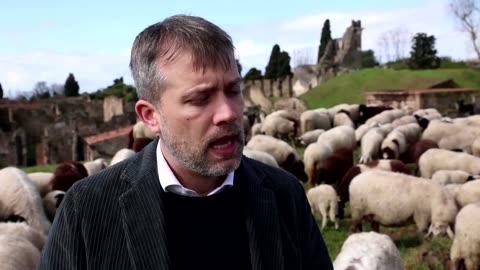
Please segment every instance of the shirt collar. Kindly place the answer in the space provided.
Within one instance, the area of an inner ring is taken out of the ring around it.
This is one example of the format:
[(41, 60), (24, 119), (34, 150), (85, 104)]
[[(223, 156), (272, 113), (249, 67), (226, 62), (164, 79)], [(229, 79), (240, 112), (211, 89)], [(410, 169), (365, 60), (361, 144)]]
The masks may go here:
[[(157, 160), (157, 167), (160, 183), (162, 187), (165, 192), (172, 192), (181, 195), (193, 197), (197, 197), (201, 196), (194, 191), (190, 189), (184, 187), (178, 180), (174, 174), (170, 167), (166, 161), (160, 146), (161, 140), (159, 139), (157, 146), (156, 152)], [(228, 187), (233, 186), (234, 174), (234, 170), (227, 175), (227, 176), (223, 183), (218, 187), (211, 191), (207, 196), (209, 196), (220, 192), (224, 190)]]

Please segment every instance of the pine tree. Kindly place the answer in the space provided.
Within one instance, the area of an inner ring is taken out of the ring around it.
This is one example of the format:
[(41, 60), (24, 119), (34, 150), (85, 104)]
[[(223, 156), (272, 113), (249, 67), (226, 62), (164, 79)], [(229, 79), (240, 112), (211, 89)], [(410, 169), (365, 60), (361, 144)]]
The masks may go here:
[(75, 96), (79, 96), (79, 85), (74, 76), (71, 72), (66, 80), (64, 87), (65, 96), (71, 97)]
[(284, 51), (282, 51), (280, 55), (279, 62), (277, 78), (283, 78), (287, 76), (292, 75), (290, 63), (290, 59), (291, 59), (288, 53)]
[(320, 60), (324, 54), (326, 47), (329, 41), (332, 40), (331, 34), (330, 23), (329, 19), (326, 19), (323, 26), (321, 35), (319, 49), (318, 53), (317, 64), (320, 63)]
[(275, 44), (272, 49), (271, 55), (267, 66), (266, 67), (265, 72), (265, 76), (263, 76), (267, 79), (276, 79), (278, 75), (279, 71), (279, 62), (281, 57), (280, 46), (277, 44)]
[(255, 80), (262, 79), (263, 77), (260, 70), (259, 70), (254, 67), (248, 71), (244, 77), (244, 80)]
[(440, 67), (441, 59), (437, 55), (437, 51), (435, 48), (435, 38), (433, 35), (429, 36), (425, 33), (417, 33), (412, 40), (412, 49), (410, 54), (410, 58), (408, 64), (410, 69), (434, 69)]
[(0, 99), (4, 98), (3, 97), (3, 89), (1, 83), (0, 84)]

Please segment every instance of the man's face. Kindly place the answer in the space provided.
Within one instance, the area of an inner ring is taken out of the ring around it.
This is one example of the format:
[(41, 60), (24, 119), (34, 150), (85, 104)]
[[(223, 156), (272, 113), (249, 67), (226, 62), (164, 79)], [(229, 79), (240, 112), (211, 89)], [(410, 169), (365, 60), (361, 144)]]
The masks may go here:
[(173, 62), (163, 66), (163, 74), (165, 75), (166, 87), (162, 95), (160, 104), (157, 108), (162, 150), (167, 160), (174, 170), (187, 170), (205, 176), (220, 176), (225, 175), (239, 167), (244, 144), (242, 114), (243, 116), (243, 95), (240, 88), (240, 78), (235, 61), (232, 56), (230, 68), (226, 71), (223, 67), (194, 70), (190, 53), (184, 53)]

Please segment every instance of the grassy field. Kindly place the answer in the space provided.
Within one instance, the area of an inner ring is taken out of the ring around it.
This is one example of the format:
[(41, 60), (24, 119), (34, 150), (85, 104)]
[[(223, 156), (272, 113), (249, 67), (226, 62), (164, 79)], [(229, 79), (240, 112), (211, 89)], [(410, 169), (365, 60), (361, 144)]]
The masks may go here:
[(413, 71), (409, 70), (398, 70), (375, 68), (361, 70), (356, 72), (341, 75), (334, 78), (309, 91), (300, 97), (306, 102), (309, 108), (328, 107), (342, 103), (361, 103), (365, 102), (366, 92), (373, 91), (377, 91), (425, 88), (445, 80), (452, 79), (460, 87), (480, 89), (480, 71), (468, 69), (448, 69), (426, 70)]

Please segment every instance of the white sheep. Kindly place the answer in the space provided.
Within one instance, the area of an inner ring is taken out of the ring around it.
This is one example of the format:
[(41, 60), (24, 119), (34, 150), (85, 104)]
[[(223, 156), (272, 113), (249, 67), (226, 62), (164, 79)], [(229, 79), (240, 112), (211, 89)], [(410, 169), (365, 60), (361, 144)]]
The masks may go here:
[(42, 250), (47, 237), (26, 224), (25, 222), (0, 222), (0, 235), (9, 235), (21, 237), (27, 240), (31, 243), (40, 251)]
[(403, 125), (413, 123), (417, 123), (417, 119), (414, 116), (410, 115), (405, 115), (400, 118), (396, 119), (392, 122), (392, 125), (395, 127), (393, 128)]
[(314, 183), (314, 178), (316, 174), (318, 168), (323, 168), (322, 164), (327, 158), (333, 154), (334, 150), (329, 145), (321, 143), (316, 142), (307, 146), (304, 151), (303, 159), (305, 167), (305, 172), (307, 176), (308, 180), (307, 181), (312, 184)]
[(85, 167), (89, 176), (94, 174), (108, 167), (109, 166), (108, 162), (104, 159), (103, 158), (99, 158), (97, 159), (92, 161), (88, 161), (83, 164)]
[(320, 111), (312, 110), (307, 110), (300, 115), (300, 127), (301, 131), (300, 132), (301, 134), (305, 134), (306, 132), (311, 131), (317, 129), (327, 130), (331, 128), (331, 121), (327, 113), (321, 113)]
[(143, 121), (138, 121), (133, 127), (133, 137), (134, 139), (141, 138), (150, 138), (152, 139), (156, 137), (157, 135), (157, 134), (153, 132), (147, 127)]
[(280, 116), (275, 114), (267, 116), (262, 124), (261, 128), (261, 132), (267, 135), (278, 138), (292, 136), (296, 136), (296, 126), (295, 122), (291, 121)]
[(278, 163), (272, 155), (266, 152), (262, 151), (254, 150), (244, 146), (243, 151), (243, 155), (247, 156), (248, 157), (264, 163), (274, 167), (279, 167)]
[(476, 179), (473, 176), (466, 172), (461, 170), (437, 170), (432, 176), (432, 180), (437, 183), (441, 185), (454, 184), (462, 184), (470, 180)]
[(326, 131), (322, 129), (316, 129), (314, 130), (308, 131), (303, 134), (297, 139), (301, 145), (306, 146), (317, 141), (319, 136)]
[(24, 238), (17, 236), (12, 235), (0, 234), (0, 262), (2, 270), (16, 270), (20, 269), (25, 270), (35, 270), (39, 262), (40, 258), (40, 252), (31, 242)]
[(457, 269), (476, 270), (480, 268), (480, 202), (467, 205), (461, 209), (456, 218), (455, 225), (455, 236), (450, 251), (450, 257), (452, 265), (452, 269)]
[(441, 138), (438, 143), (439, 148), (449, 150), (462, 150), (463, 152), (471, 154), (472, 152), (472, 148), (473, 144), (477, 137), (477, 134), (468, 129), (467, 129), (462, 131), (462, 132), (458, 134), (454, 134)]
[(355, 131), (352, 127), (348, 126), (338, 126), (324, 132), (318, 137), (317, 142), (329, 145), (334, 151), (338, 149), (354, 149), (356, 145), (355, 135)]
[(11, 218), (19, 219), (24, 219), (26, 223), (34, 229), (46, 235), (50, 228), (51, 224), (46, 217), (42, 204), (42, 200), (38, 191), (35, 185), (24, 171), (15, 167), (7, 167), (0, 170), (0, 186), (2, 187), (0, 190), (0, 220), (7, 220)]
[(262, 151), (267, 153), (273, 156), (277, 162), (278, 165), (283, 168), (285, 163), (296, 161), (301, 159), (296, 150), (287, 143), (285, 141), (265, 135), (256, 135), (247, 143), (246, 147), (253, 150)]
[(477, 156), (475, 157), (480, 157), (480, 138), (476, 138), (473, 142), (471, 147), (472, 151), (472, 155)]
[(380, 153), (381, 145), (387, 133), (382, 128), (376, 127), (371, 129), (362, 137), (361, 142), (361, 156), (359, 162), (362, 163), (366, 163), (378, 158)]
[(355, 131), (355, 138), (357, 143), (360, 143), (361, 140), (364, 135), (371, 129), (380, 125), (376, 124), (361, 124)]
[(350, 205), (352, 220), (351, 230), (355, 231), (360, 227), (363, 217), (370, 216), (373, 222), (372, 227), (378, 232), (378, 223), (388, 226), (402, 224), (413, 217), (416, 224), (419, 235), (423, 234), (428, 229), (427, 237), (432, 234), (435, 236), (446, 232), (449, 237), (454, 237), (451, 228), (457, 213), (457, 208), (454, 200), (447, 195), (441, 186), (434, 183), (429, 179), (424, 179), (404, 174), (377, 170), (371, 170), (358, 175), (351, 181), (349, 189)]
[(321, 228), (323, 229), (326, 227), (328, 218), (335, 224), (335, 229), (338, 229), (339, 225), (339, 222), (335, 215), (338, 205), (338, 198), (337, 194), (335, 190), (331, 185), (325, 184), (320, 185), (316, 186), (309, 189), (306, 194), (309, 203), (312, 210), (312, 215), (316, 211), (320, 213), (322, 217), (322, 224)]
[(473, 180), (461, 185), (457, 192), (455, 197), (457, 205), (461, 208), (470, 203), (472, 203), (480, 201), (480, 180)]
[(29, 178), (33, 181), (37, 188), (39, 192), (41, 197), (45, 196), (49, 191), (50, 193), (50, 188), (49, 184), (51, 179), (53, 178), (54, 174), (50, 172), (36, 172), (32, 173), (28, 173)]
[(56, 190), (49, 192), (43, 199), (43, 205), (47, 216), (49, 220), (53, 222), (56, 212), (62, 201), (65, 195), (65, 192), (60, 190)]
[(333, 126), (335, 127), (344, 125), (352, 127), (354, 130), (355, 126), (355, 125), (348, 113), (342, 110), (335, 114), (333, 120)]
[(110, 166), (112, 166), (118, 163), (135, 155), (135, 151), (132, 150), (127, 148), (123, 148), (123, 149), (118, 150), (113, 157), (110, 162)]
[(350, 235), (344, 242), (340, 251), (333, 263), (334, 270), (404, 270), (404, 265), (400, 253), (396, 246), (389, 236), (384, 234), (380, 234), (375, 232), (364, 232)]
[(252, 126), (251, 131), (251, 136), (250, 138), (256, 135), (262, 134), (262, 123), (256, 123)]
[(466, 172), (472, 175), (476, 175), (480, 174), (480, 158), (471, 155), (466, 153), (457, 152), (441, 149), (429, 149), (421, 155), (418, 162), (420, 174), (421, 177), (427, 178), (431, 178), (434, 173), (439, 170), (461, 170)]

